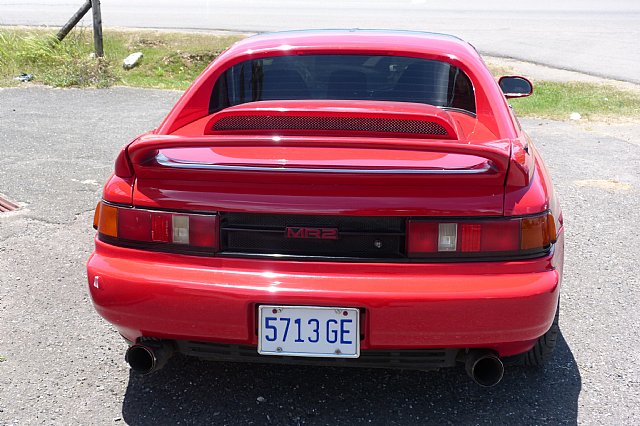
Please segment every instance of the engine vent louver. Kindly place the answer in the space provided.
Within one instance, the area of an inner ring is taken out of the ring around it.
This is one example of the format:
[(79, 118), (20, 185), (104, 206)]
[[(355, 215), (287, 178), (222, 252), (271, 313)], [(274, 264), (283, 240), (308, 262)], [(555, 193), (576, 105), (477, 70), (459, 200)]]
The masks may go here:
[(281, 116), (257, 115), (235, 115), (221, 118), (213, 124), (213, 131), (273, 130), (291, 131), (306, 130), (338, 132), (355, 132), (409, 134), (414, 134), (428, 136), (450, 136), (445, 128), (441, 125), (432, 121), (383, 118), (353, 117), (293, 116), (295, 115)]

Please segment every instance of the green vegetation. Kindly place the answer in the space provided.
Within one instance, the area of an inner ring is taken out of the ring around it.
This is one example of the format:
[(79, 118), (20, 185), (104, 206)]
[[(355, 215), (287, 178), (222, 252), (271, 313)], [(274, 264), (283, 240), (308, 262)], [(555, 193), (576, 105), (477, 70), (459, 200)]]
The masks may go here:
[(6, 357), (2, 356), (0, 356), (0, 362), (2, 362), (6, 361)]
[(629, 91), (608, 85), (580, 82), (534, 82), (534, 93), (531, 97), (510, 100), (517, 114), (521, 116), (531, 116), (558, 119), (568, 119), (571, 112), (577, 112), (586, 118), (631, 117), (635, 118), (640, 117), (640, 92)]
[[(13, 78), (23, 72), (34, 75), (34, 82), (57, 87), (105, 87), (116, 85), (170, 89), (185, 89), (219, 53), (242, 37), (236, 36), (221, 36), (202, 33), (169, 33), (154, 31), (104, 31), (105, 58), (99, 59), (92, 57), (93, 39), (91, 29), (75, 29), (60, 43), (54, 38), (55, 30), (29, 30), (0, 28), (0, 86), (14, 86), (20, 83)], [(137, 50), (145, 55), (138, 66), (128, 72), (121, 67), (123, 59)]]
[[(222, 36), (204, 33), (174, 33), (154, 31), (120, 31), (108, 30), (104, 32), (105, 59), (92, 58), (93, 44), (91, 29), (74, 29), (61, 44), (54, 39), (55, 29), (32, 29), (0, 28), (0, 86), (15, 86), (21, 84), (13, 78), (23, 72), (34, 75), (34, 82), (57, 87), (107, 87), (113, 85), (170, 89), (185, 89), (217, 55), (242, 36)], [(567, 119), (572, 112), (579, 112), (584, 118), (640, 117), (640, 91), (629, 91), (610, 86), (591, 83), (573, 82), (534, 82), (535, 91), (532, 97), (510, 100), (518, 115), (562, 119)], [(128, 72), (122, 68), (122, 60), (135, 51), (141, 51), (144, 55), (139, 65)], [(504, 69), (492, 65), (493, 73), (504, 74)]]

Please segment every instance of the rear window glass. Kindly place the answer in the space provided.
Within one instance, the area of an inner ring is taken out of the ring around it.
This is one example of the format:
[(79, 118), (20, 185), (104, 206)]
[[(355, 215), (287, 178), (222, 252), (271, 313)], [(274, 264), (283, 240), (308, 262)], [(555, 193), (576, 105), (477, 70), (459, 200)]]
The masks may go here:
[(267, 100), (299, 100), (308, 99), (331, 100), (373, 100), (423, 103), (441, 107), (459, 109), (475, 113), (475, 101), (473, 88), (469, 79), (460, 69), (445, 62), (397, 56), (345, 55), (301, 55), (297, 56), (281, 56), (250, 60), (235, 65), (226, 70), (216, 82), (211, 96), (209, 114), (228, 107), (248, 102)]

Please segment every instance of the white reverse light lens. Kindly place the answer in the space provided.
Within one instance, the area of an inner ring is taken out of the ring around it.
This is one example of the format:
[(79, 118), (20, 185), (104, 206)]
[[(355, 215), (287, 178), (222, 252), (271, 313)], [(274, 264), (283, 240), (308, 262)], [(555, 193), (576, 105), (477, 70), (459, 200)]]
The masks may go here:
[(441, 252), (452, 251), (456, 251), (457, 245), (457, 223), (439, 223), (438, 247), (438, 251)]
[(189, 244), (189, 216), (181, 216), (173, 215), (172, 218), (173, 237), (172, 242), (176, 244)]

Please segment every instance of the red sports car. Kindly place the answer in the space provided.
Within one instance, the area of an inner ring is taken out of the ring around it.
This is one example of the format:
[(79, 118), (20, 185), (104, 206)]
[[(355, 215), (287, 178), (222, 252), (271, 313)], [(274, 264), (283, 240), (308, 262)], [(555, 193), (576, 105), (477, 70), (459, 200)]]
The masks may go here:
[(520, 125), (505, 99), (532, 94), (531, 83), (522, 77), (503, 77), (497, 84), (474, 47), (455, 37), (430, 33), (356, 30), (283, 32), (250, 37), (225, 50), (196, 80), (157, 129), (137, 137), (121, 150), (95, 213), (95, 249), (87, 264), (90, 293), (98, 313), (115, 326), (130, 345), (126, 358), (133, 370), (144, 373), (160, 368), (174, 352), (217, 360), (427, 369), (465, 364), (468, 374), (482, 386), (500, 382), (506, 362), (538, 366), (552, 353), (558, 332), (558, 305), (563, 263), (563, 218), (550, 178), (535, 147)]

